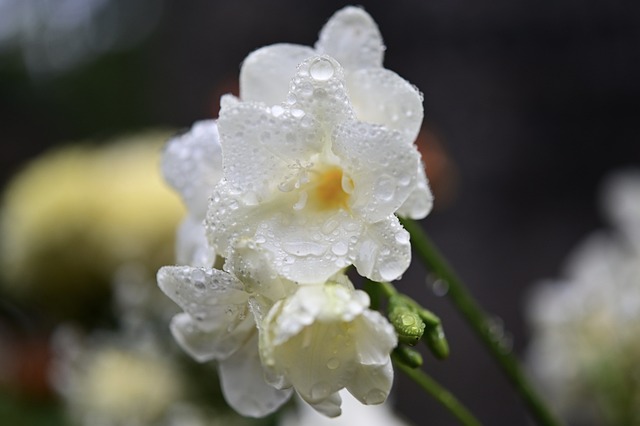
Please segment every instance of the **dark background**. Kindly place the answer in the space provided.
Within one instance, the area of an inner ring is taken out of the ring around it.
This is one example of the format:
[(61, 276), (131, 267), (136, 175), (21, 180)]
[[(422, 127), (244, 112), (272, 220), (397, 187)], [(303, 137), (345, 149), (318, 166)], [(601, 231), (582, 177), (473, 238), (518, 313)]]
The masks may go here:
[[(424, 94), (425, 124), (447, 152), (456, 177), (455, 193), (422, 223), (486, 309), (502, 320), (514, 337), (514, 351), (521, 356), (529, 339), (522, 312), (528, 288), (538, 280), (557, 276), (568, 251), (589, 232), (605, 225), (597, 203), (597, 187), (607, 172), (640, 163), (640, 3), (602, 0), (508, 1), (359, 1), (378, 23), (387, 47), (385, 65), (416, 85)], [(29, 69), (17, 44), (0, 51), (0, 123), (1, 135), (0, 182), (4, 183), (25, 161), (58, 144), (87, 139), (97, 140), (153, 126), (184, 128), (196, 120), (217, 115), (217, 96), (234, 86), (242, 59), (253, 49), (280, 41), (313, 45), (322, 26), (335, 10), (349, 3), (337, 1), (172, 1), (143, 3), (162, 6), (157, 23), (141, 43), (90, 57), (76, 66), (54, 72)], [(453, 354), (443, 363), (427, 357), (426, 369), (456, 394), (487, 425), (527, 425), (525, 411), (494, 364), (445, 299), (434, 296), (425, 281), (426, 271), (415, 265), (397, 286), (442, 316)], [(398, 409), (417, 425), (455, 425), (450, 415), (399, 374), (395, 396)], [(144, 16), (144, 10), (124, 11)]]

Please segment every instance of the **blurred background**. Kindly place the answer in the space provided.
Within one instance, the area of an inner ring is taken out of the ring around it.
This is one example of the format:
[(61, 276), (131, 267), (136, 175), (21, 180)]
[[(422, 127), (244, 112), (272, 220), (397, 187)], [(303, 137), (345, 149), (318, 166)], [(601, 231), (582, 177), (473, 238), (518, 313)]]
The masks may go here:
[[(558, 275), (567, 253), (589, 232), (606, 226), (598, 206), (598, 187), (609, 172), (640, 163), (640, 3), (629, 1), (537, 1), (451, 2), (442, 0), (379, 2), (360, 0), (380, 27), (387, 49), (384, 65), (417, 86), (424, 94), (425, 119), (420, 144), (436, 197), (436, 209), (422, 224), (488, 312), (495, 315), (496, 328), (509, 330), (505, 337), (520, 356), (530, 339), (522, 311), (529, 290), (537, 281)], [(163, 129), (156, 150), (168, 136), (198, 120), (216, 117), (221, 93), (237, 92), (237, 77), (242, 59), (255, 48), (278, 42), (313, 45), (323, 24), (337, 10), (349, 2), (277, 0), (268, 1), (162, 0), (0, 0), (0, 122), (1, 136), (0, 179), (3, 188), (26, 163), (49, 150), (72, 143), (91, 146), (150, 129)], [(427, 356), (426, 369), (451, 390), (487, 425), (528, 425), (524, 408), (492, 361), (446, 300), (427, 278), (427, 272), (416, 263), (397, 286), (442, 317), (451, 348), (451, 358), (441, 363)], [(5, 369), (0, 391), (7, 396), (0, 404), (0, 418), (20, 406), (37, 407), (23, 424), (53, 424), (52, 418), (63, 417), (41, 376), (46, 374), (49, 335), (64, 316), (18, 297), (5, 286), (0, 288), (0, 356), (16, 346), (14, 336), (30, 336), (20, 357), (35, 357), (22, 373)], [(449, 414), (423, 394), (408, 380), (398, 373), (394, 401), (399, 413), (415, 424), (444, 425), (455, 424)], [(77, 314), (85, 323), (110, 321), (92, 311)]]

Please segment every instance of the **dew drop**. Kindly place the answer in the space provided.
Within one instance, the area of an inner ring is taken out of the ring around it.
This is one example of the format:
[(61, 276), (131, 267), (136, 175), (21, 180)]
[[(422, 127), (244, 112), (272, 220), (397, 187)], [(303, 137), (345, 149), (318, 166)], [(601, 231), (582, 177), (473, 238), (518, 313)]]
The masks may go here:
[(327, 382), (322, 381), (315, 384), (311, 387), (311, 399), (318, 401), (324, 399), (329, 396), (330, 392), (330, 388)]
[(334, 68), (330, 61), (324, 58), (319, 58), (311, 64), (310, 69), (310, 74), (313, 79), (317, 81), (325, 81), (330, 79), (334, 74)]
[(404, 231), (398, 231), (395, 235), (395, 239), (397, 243), (401, 244), (405, 244), (409, 243), (410, 239), (408, 232)]
[(328, 234), (332, 233), (335, 229), (336, 230), (339, 225), (339, 222), (335, 219), (328, 219), (323, 225), (321, 229), (323, 233)]
[(337, 358), (330, 358), (327, 363), (327, 368), (331, 370), (333, 370), (337, 369), (340, 365), (340, 360)]
[(340, 256), (344, 256), (348, 251), (348, 245), (343, 241), (337, 241), (331, 248), (331, 250), (335, 255)]
[(395, 262), (391, 260), (387, 260), (389, 261), (380, 262), (379, 271), (382, 280), (387, 281), (392, 281), (397, 279), (406, 269), (405, 265), (401, 262)]
[(448, 293), (449, 287), (448, 283), (444, 280), (437, 278), (432, 284), (432, 292), (437, 296), (444, 296)]
[(291, 112), (292, 116), (296, 118), (301, 118), (305, 116), (305, 112), (303, 110), (297, 109), (292, 109)]
[(313, 93), (313, 86), (309, 83), (305, 82), (300, 85), (298, 89), (299, 92), (302, 96), (307, 97), (311, 96)]
[(385, 401), (386, 397), (386, 393), (383, 391), (379, 389), (372, 389), (366, 394), (364, 398), (365, 402), (369, 405), (374, 404), (379, 404)]
[(404, 315), (401, 317), (401, 321), (403, 325), (408, 326), (415, 324), (416, 320), (415, 319), (412, 315)]
[(387, 175), (383, 175), (378, 178), (376, 183), (375, 196), (380, 200), (384, 201), (388, 201), (392, 199), (395, 193), (396, 187), (394, 179)]
[(284, 109), (280, 106), (276, 105), (271, 108), (271, 112), (274, 117), (277, 117), (283, 114), (284, 113)]

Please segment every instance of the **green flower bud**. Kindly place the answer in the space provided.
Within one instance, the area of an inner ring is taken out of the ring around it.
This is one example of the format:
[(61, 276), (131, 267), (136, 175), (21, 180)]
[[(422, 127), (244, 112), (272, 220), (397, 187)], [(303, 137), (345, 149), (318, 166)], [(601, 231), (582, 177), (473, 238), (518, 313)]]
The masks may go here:
[(393, 354), (396, 361), (401, 363), (411, 368), (419, 368), (423, 363), (423, 359), (420, 353), (415, 350), (403, 345), (400, 345), (394, 349)]
[(389, 320), (394, 327), (398, 336), (399, 341), (412, 346), (416, 345), (423, 335), (425, 329), (425, 325), (413, 304), (401, 295), (395, 295), (389, 298), (388, 311)]

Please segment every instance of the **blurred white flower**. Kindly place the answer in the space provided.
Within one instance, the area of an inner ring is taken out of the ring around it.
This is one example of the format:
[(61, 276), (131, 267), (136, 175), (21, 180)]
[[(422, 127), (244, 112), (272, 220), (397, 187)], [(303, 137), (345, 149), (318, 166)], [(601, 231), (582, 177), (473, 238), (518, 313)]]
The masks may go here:
[(602, 202), (605, 212), (613, 223), (617, 226), (623, 239), (636, 246), (637, 250), (640, 250), (640, 170), (636, 169), (628, 169), (610, 175), (604, 182), (602, 194)]
[(275, 386), (281, 388), (293, 387), (302, 398), (316, 410), (330, 417), (341, 415), (341, 398), (338, 391), (345, 388), (362, 403), (367, 405), (383, 403), (389, 394), (393, 379), (390, 352), (397, 344), (397, 339), (393, 328), (380, 313), (368, 309), (369, 297), (363, 291), (355, 290), (346, 276), (339, 274), (323, 285), (299, 286), (294, 294), (275, 303), (260, 323), (260, 354), (268, 372), (268, 380)]
[(530, 370), (557, 411), (567, 419), (586, 425), (630, 425), (640, 423), (640, 368), (637, 361), (640, 357), (640, 249), (640, 245), (632, 243), (633, 235), (627, 232), (626, 227), (640, 220), (629, 215), (630, 207), (640, 205), (640, 186), (630, 184), (638, 179), (636, 174), (616, 175), (604, 188), (605, 210), (611, 213), (622, 233), (596, 233), (585, 240), (570, 256), (563, 279), (540, 284), (529, 302), (528, 316), (533, 328), (533, 335), (528, 352)]
[(18, 47), (24, 58), (25, 65), (32, 74), (44, 74), (61, 72), (82, 64), (110, 51), (122, 50), (134, 46), (148, 36), (160, 19), (164, 4), (164, 0), (143, 0), (135, 5), (125, 0), (0, 0), (0, 52)]
[(208, 200), (211, 192), (222, 176), (222, 155), (216, 120), (208, 120), (195, 123), (189, 132), (171, 139), (167, 145), (162, 158), (162, 171), (166, 180), (181, 196), (189, 212), (178, 230), (176, 242), (176, 259), (179, 264), (207, 267), (212, 267), (215, 259), (215, 250), (209, 244), (206, 237), (203, 222), (205, 218)]
[[(315, 48), (292, 44), (277, 44), (260, 48), (249, 55), (243, 63), (240, 75), (240, 96), (243, 101), (258, 101), (270, 105), (278, 105), (284, 101), (290, 90), (290, 81), (295, 76), (297, 65), (313, 56), (330, 55), (344, 68), (346, 90), (349, 101), (358, 120), (383, 126), (403, 133), (404, 139), (410, 145), (416, 138), (423, 120), (422, 95), (415, 87), (392, 71), (386, 69), (382, 66), (385, 47), (379, 30), (375, 22), (363, 9), (355, 7), (345, 7), (334, 14), (322, 29)], [(397, 214), (417, 219), (424, 218), (432, 208), (433, 199), (424, 170), (423, 163), (416, 164), (417, 178), (411, 194), (398, 209)], [(302, 93), (314, 90), (311, 86), (302, 85)]]
[(223, 154), (224, 178), (214, 191), (207, 218), (210, 241), (224, 257), (229, 255), (237, 238), (250, 238), (260, 250), (269, 252), (276, 271), (287, 278), (302, 283), (321, 283), (346, 266), (355, 265), (360, 274), (377, 281), (396, 280), (409, 266), (411, 255), (409, 236), (394, 214), (407, 199), (415, 186), (420, 155), (406, 134), (378, 125), (357, 121), (348, 98), (341, 65), (329, 56), (309, 58), (301, 63), (293, 80), (287, 103), (271, 107), (255, 102), (224, 102), (218, 123)]
[(72, 418), (75, 424), (91, 426), (143, 426), (151, 424), (162, 424), (162, 420), (171, 406), (185, 396), (185, 384), (179, 370), (175, 365), (175, 360), (165, 354), (150, 340), (125, 343), (106, 338), (85, 348), (78, 336), (69, 330), (63, 328), (58, 330), (56, 337), (58, 357), (53, 370), (56, 388), (63, 397)]

